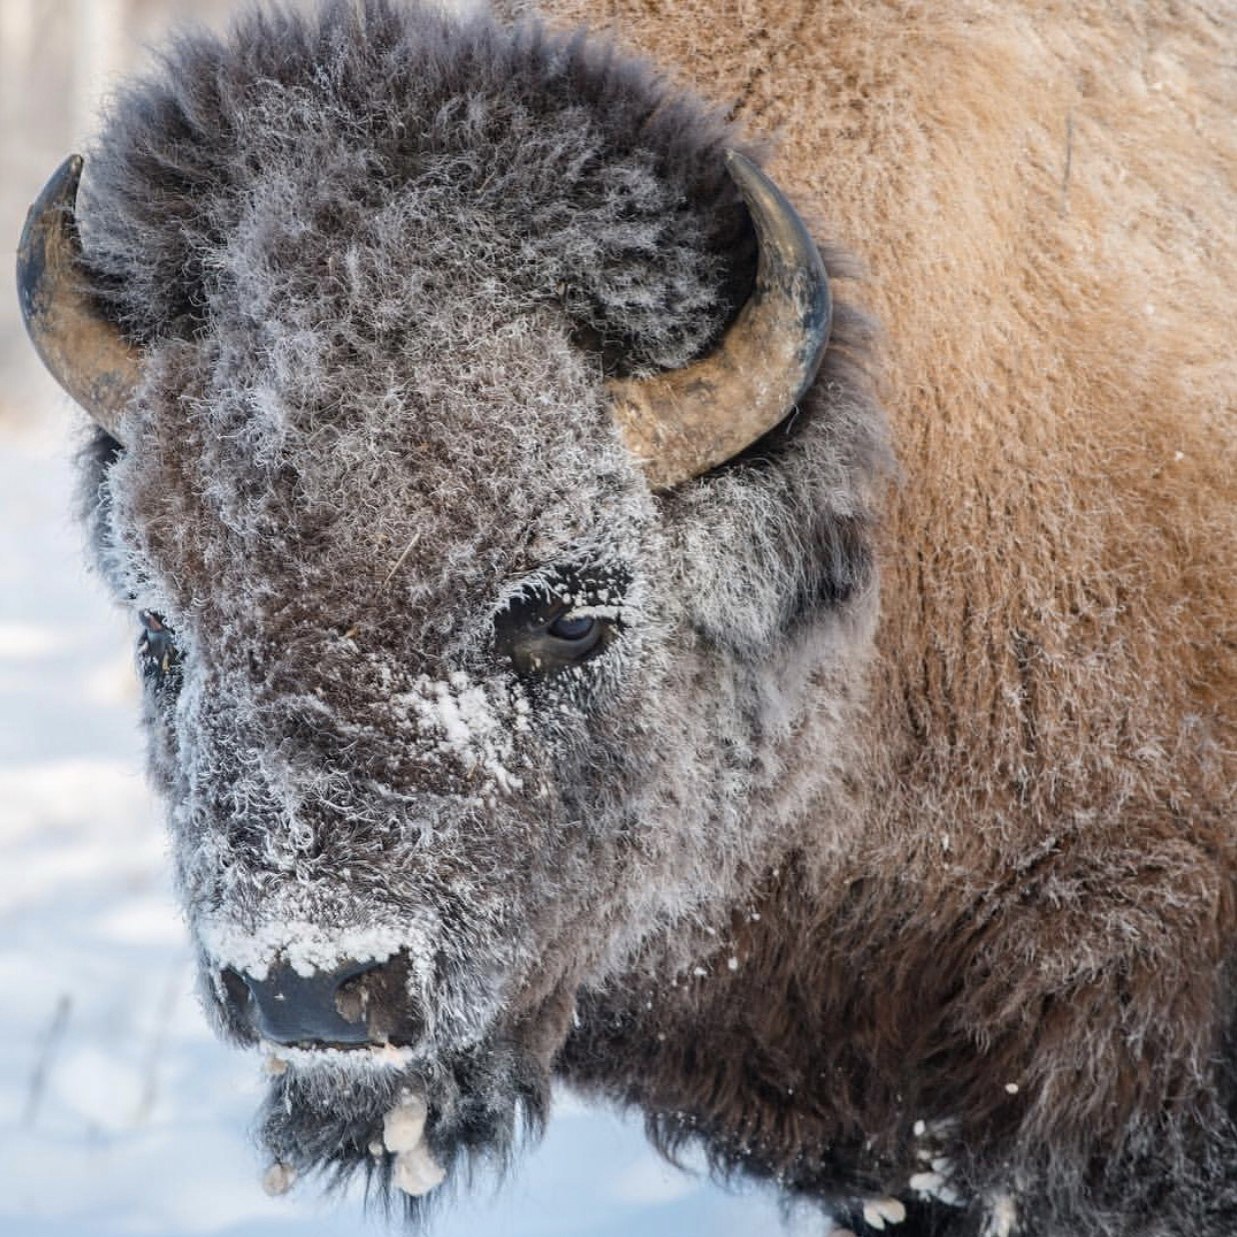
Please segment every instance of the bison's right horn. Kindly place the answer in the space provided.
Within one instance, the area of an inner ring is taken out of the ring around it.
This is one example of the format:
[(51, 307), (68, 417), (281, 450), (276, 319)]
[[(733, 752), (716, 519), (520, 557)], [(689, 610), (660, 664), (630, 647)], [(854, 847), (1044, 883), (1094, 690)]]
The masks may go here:
[(726, 152), (726, 165), (748, 208), (760, 245), (754, 291), (714, 352), (684, 368), (646, 378), (615, 380), (609, 385), (615, 416), (626, 445), (640, 460), (651, 488), (662, 491), (726, 462), (782, 422), (813, 382), (829, 342), (832, 306), (827, 271), (816, 246), (798, 214), (776, 185), (752, 162), (734, 150)]
[(20, 305), (27, 331), (44, 365), (66, 392), (112, 435), (140, 380), (139, 355), (115, 326), (99, 316), (85, 292), (79, 266), (81, 252), (75, 217), (75, 202), (83, 164), (80, 155), (67, 157), (49, 180), (29, 212), (18, 249), (17, 278)]

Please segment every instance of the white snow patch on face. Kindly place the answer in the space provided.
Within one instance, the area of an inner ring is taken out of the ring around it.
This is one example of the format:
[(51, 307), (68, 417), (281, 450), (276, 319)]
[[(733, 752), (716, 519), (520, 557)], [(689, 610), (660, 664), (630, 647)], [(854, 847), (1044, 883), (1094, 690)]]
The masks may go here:
[(416, 1054), (412, 1048), (386, 1044), (339, 1048), (325, 1047), (305, 1048), (263, 1041), (258, 1048), (265, 1055), (264, 1068), (269, 1075), (278, 1076), (291, 1068), (303, 1073), (317, 1069), (328, 1069), (334, 1073), (345, 1072), (361, 1078), (365, 1075), (406, 1068), (415, 1060)]
[(571, 607), (563, 617), (569, 618), (584, 617), (600, 619), (616, 623), (622, 622), (625, 611), (625, 607), (615, 604), (607, 604), (600, 602), (593, 604), (582, 602)]
[[(523, 780), (507, 767), (512, 754), (510, 719), (496, 711), (486, 691), (463, 672), (455, 672), (446, 680), (435, 680), (425, 676), (419, 677), (411, 691), (394, 696), (391, 702), (394, 709), (439, 736), (438, 750), (450, 755), (470, 771), (479, 772), (502, 793), (517, 791), (523, 787)], [(515, 729), (522, 729), (526, 710), (516, 709)]]
[(309, 978), (321, 971), (332, 972), (345, 960), (358, 963), (384, 963), (403, 950), (408, 954), (414, 974), (429, 973), (433, 952), (428, 935), (410, 925), (396, 926), (382, 924), (327, 930), (316, 924), (288, 919), (272, 921), (249, 928), (224, 920), (203, 921), (197, 925), (197, 934), (204, 949), (219, 969), (229, 966), (261, 982), (278, 960), (288, 963), (300, 976)]

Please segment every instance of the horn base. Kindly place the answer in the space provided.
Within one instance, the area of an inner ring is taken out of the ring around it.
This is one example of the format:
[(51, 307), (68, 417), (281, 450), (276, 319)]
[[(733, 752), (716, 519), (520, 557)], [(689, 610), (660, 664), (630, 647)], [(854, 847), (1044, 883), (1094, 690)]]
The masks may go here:
[(748, 206), (759, 240), (758, 268), (753, 293), (713, 353), (680, 370), (650, 378), (611, 381), (609, 388), (622, 438), (641, 463), (652, 490), (663, 491), (718, 466), (737, 455), (785, 419), (813, 382), (827, 350), (832, 314), (828, 276), (818, 250), (797, 213), (773, 182), (754, 163), (735, 151), (726, 152), (727, 167)]
[(19, 301), (26, 329), (42, 362), (63, 389), (115, 438), (120, 418), (140, 382), (141, 374), (138, 354), (116, 328), (98, 315), (85, 291), (80, 271), (81, 250), (75, 219), (75, 203), (83, 165), (81, 156), (71, 155), (56, 169), (28, 213), (17, 254), (17, 281)]

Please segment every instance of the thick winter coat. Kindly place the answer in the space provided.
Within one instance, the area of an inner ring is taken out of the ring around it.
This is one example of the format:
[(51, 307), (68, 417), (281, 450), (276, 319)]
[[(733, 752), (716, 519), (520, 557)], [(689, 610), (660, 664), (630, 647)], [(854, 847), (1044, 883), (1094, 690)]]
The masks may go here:
[[(1237, 16), (1228, 5), (1040, 6), (547, 0), (550, 35), (512, 11), (457, 22), (389, 0), (335, 1), (320, 18), (247, 17), (228, 41), (185, 39), (160, 72), (122, 93), (87, 164), (78, 214), (95, 307), (135, 352), (138, 379), (86, 458), (86, 503), (101, 567), (141, 621), (153, 774), (167, 800), (180, 888), (200, 948), (208, 1007), (226, 1035), (284, 1042), (263, 1131), (282, 1172), (366, 1168), (416, 1201), (467, 1152), (502, 1159), (519, 1115), (539, 1119), (551, 1074), (643, 1110), (663, 1146), (699, 1141), (719, 1171), (768, 1179), (867, 1230), (1036, 1237), (1230, 1237), (1237, 1229), (1237, 1102), (1232, 1083), (1235, 696), (1232, 273), (1237, 265)], [(820, 376), (780, 425), (723, 465), (665, 488), (653, 485), (613, 413), (622, 380), (678, 370), (713, 349), (751, 290), (760, 246), (725, 149), (756, 151), (821, 243), (833, 282), (833, 327)], [(343, 978), (333, 1008), (379, 1047), (338, 1049), (254, 1012), (275, 982), (303, 996), (321, 975)], [(577, 21), (663, 63), (671, 83)]]

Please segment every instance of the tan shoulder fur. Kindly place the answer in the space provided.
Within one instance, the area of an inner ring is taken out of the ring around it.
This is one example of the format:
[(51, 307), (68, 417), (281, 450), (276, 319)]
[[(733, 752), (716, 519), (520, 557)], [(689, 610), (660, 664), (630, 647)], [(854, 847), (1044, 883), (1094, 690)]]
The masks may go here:
[(843, 294), (869, 304), (884, 326), (883, 380), (903, 472), (885, 535), (879, 742), (917, 831), (966, 819), (968, 829), (1042, 814), (1061, 818), (1204, 813), (1233, 783), (1237, 563), (1234, 513), (1237, 371), (1233, 334), (1237, 183), (1237, 10), (1231, 5), (1035, 5), (608, 0), (549, 0), (539, 6), (557, 23), (599, 23), (774, 140), (771, 169), (825, 234), (858, 256), (868, 276)]
[(886, 1118), (860, 1100), (862, 1130), (900, 1129), (911, 1094), (962, 1114), (975, 1147), (1008, 1130), (1034, 1161), (1045, 1146), (1107, 1155), (1135, 1128), (1130, 1113), (1165, 1113), (1200, 1084), (1228, 1016), (1224, 974), (1237, 926), (1232, 886), (1237, 765), (1237, 350), (1233, 346), (1237, 249), (1237, 12), (1231, 4), (752, 3), (747, 0), (543, 0), (555, 22), (599, 22), (773, 140), (772, 172), (825, 238), (856, 254), (867, 274), (839, 288), (881, 320), (880, 376), (902, 474), (887, 507), (881, 556), (882, 605), (868, 747), (866, 837), (830, 850), (815, 874), (820, 951), (811, 965), (823, 1039), (835, 1107), (845, 1109), (844, 1079), (896, 1078)]

